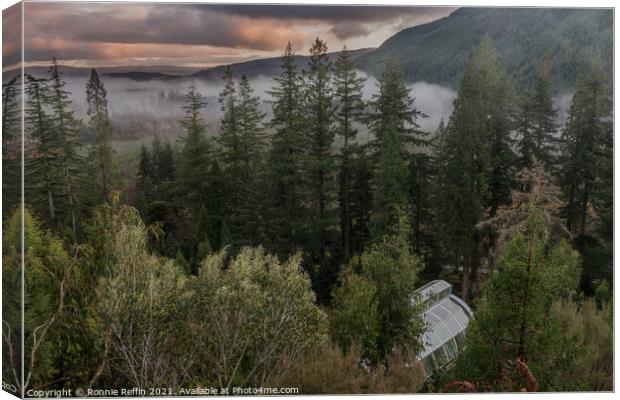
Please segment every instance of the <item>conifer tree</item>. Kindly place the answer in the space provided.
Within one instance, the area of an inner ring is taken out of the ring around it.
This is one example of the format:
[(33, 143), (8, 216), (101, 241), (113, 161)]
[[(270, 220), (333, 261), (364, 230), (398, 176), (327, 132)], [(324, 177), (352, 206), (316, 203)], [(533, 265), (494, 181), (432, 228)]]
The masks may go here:
[(351, 215), (351, 250), (353, 254), (361, 255), (365, 251), (366, 247), (370, 240), (370, 227), (373, 204), (372, 179), (372, 162), (371, 157), (368, 153), (368, 146), (359, 146), (352, 155), (351, 162), (351, 205), (350, 209)]
[(395, 58), (391, 58), (386, 64), (379, 85), (379, 93), (374, 96), (372, 103), (371, 128), (375, 138), (372, 143), (375, 153), (373, 208), (371, 227), (371, 235), (373, 240), (381, 240), (382, 236), (394, 234), (394, 230), (398, 223), (400, 215), (407, 207), (407, 165), (409, 152), (412, 145), (423, 145), (424, 141), (416, 120), (424, 115), (413, 106), (413, 100), (410, 96), (402, 74), (401, 68)]
[(59, 151), (59, 157), (62, 167), (62, 180), (64, 188), (62, 195), (66, 204), (63, 211), (69, 219), (69, 225), (74, 236), (77, 234), (79, 204), (79, 186), (78, 182), (83, 168), (83, 161), (78, 151), (82, 146), (80, 135), (80, 121), (75, 118), (71, 106), (70, 94), (65, 88), (66, 83), (61, 78), (56, 59), (54, 57), (49, 71), (50, 79), (50, 92), (49, 103), (54, 134), (60, 144)]
[(500, 205), (508, 201), (516, 159), (512, 150), (513, 106), (512, 86), (487, 37), (470, 55), (467, 68), (461, 82), (450, 121), (442, 138), (438, 155), (438, 180), (436, 208), (439, 219), (439, 229), (449, 255), (457, 265), (462, 265), (462, 297), (468, 300), (471, 283), (477, 279), (477, 251), (479, 238), (475, 225), (484, 217), (486, 209), (492, 218)]
[(282, 57), (281, 75), (275, 78), (276, 86), (269, 92), (273, 98), (272, 108), (274, 113), (270, 125), (274, 129), (271, 148), (269, 153), (270, 185), (273, 192), (276, 208), (280, 211), (275, 224), (280, 227), (279, 239), (282, 243), (277, 253), (288, 254), (292, 252), (303, 243), (304, 231), (302, 223), (305, 215), (303, 193), (304, 176), (302, 162), (306, 148), (304, 116), (305, 112), (302, 91), (302, 79), (297, 69), (292, 45), (289, 41)]
[(484, 295), (479, 301), (475, 317), (467, 332), (465, 350), (457, 359), (456, 374), (460, 378), (496, 386), (506, 380), (507, 365), (518, 360), (528, 365), (543, 390), (553, 388), (554, 380), (558, 365), (574, 362), (572, 339), (562, 333), (560, 326), (551, 314), (552, 302), (572, 293), (577, 285), (579, 274), (579, 254), (564, 240), (552, 247), (547, 244), (539, 210), (531, 203), (528, 217), (523, 227), (504, 249), (497, 268), (486, 283)]
[(244, 171), (243, 177), (249, 176), (254, 168), (261, 160), (266, 145), (265, 142), (264, 123), (265, 113), (260, 110), (260, 98), (254, 95), (254, 92), (247, 77), (244, 74), (239, 81), (238, 90), (238, 104), (237, 109), (239, 134), (241, 141), (242, 166)]
[(206, 128), (200, 113), (207, 104), (193, 82), (185, 95), (185, 104), (182, 108), (184, 112), (184, 117), (181, 122), (186, 134), (183, 147), (181, 151), (178, 175), (179, 190), (184, 199), (187, 206), (196, 215), (200, 206), (208, 197), (207, 183), (209, 179), (208, 173), (210, 162), (210, 147), (205, 136)]
[(328, 56), (326, 43), (316, 37), (310, 49), (310, 58), (308, 70), (305, 74), (305, 97), (306, 107), (308, 152), (305, 158), (305, 170), (311, 214), (310, 227), (310, 236), (307, 246), (311, 252), (313, 259), (321, 265), (325, 262), (328, 242), (328, 231), (332, 225), (333, 211), (331, 207), (334, 184), (334, 158), (332, 152), (334, 137), (334, 131), (332, 125), (333, 108), (332, 103), (333, 90), (331, 84), (332, 66)]
[(526, 90), (519, 98), (516, 124), (517, 134), (519, 138), (518, 144), (518, 148), (520, 159), (519, 166), (522, 168), (527, 168), (531, 166), (536, 152), (536, 141), (533, 130), (533, 94), (531, 90)]
[(551, 90), (551, 60), (546, 56), (541, 62), (539, 68), (539, 74), (532, 93), (532, 131), (535, 145), (534, 150), (534, 156), (543, 163), (548, 170), (552, 170), (555, 162), (557, 143), (557, 139), (555, 135), (558, 129), (556, 122), (557, 112), (554, 108)]
[(88, 105), (87, 114), (89, 118), (89, 127), (93, 133), (95, 142), (91, 160), (95, 163), (100, 181), (100, 189), (104, 202), (107, 198), (109, 193), (110, 175), (112, 164), (111, 132), (112, 128), (108, 112), (108, 103), (106, 90), (96, 70), (92, 68), (89, 80), (86, 86), (86, 98)]
[(233, 79), (233, 72), (230, 66), (227, 66), (223, 77), (224, 83), (224, 88), (219, 95), (219, 101), (221, 108), (222, 115), (221, 122), (221, 130), (217, 140), (221, 147), (221, 156), (223, 169), (228, 178), (228, 185), (231, 192), (231, 200), (234, 199), (234, 194), (238, 189), (243, 175), (242, 166), (243, 162), (242, 149), (242, 142), (240, 136), (237, 93)]
[[(586, 232), (588, 215), (595, 189), (597, 177), (609, 174), (611, 164), (607, 161), (612, 153), (612, 135), (611, 100), (600, 54), (595, 56), (589, 68), (582, 74), (577, 83), (576, 92), (572, 101), (567, 122), (562, 133), (561, 142), (562, 155), (561, 164), (561, 184), (567, 204), (566, 209), (567, 225), (572, 234), (581, 234)], [(611, 187), (607, 186), (599, 189), (610, 191)]]
[[(46, 105), (50, 95), (46, 80), (36, 78), (30, 75), (26, 75), (27, 84), (26, 88), (27, 98), (25, 116), (25, 123), (28, 134), (35, 141), (35, 160), (31, 165), (36, 171), (39, 177), (34, 185), (39, 189), (46, 210), (46, 214), (52, 224), (56, 224), (56, 212), (55, 197), (62, 191), (59, 180), (62, 175), (62, 166), (60, 162), (60, 156), (62, 143), (60, 139), (52, 128), (52, 121), (46, 110)], [(36, 198), (40, 194), (30, 193)], [(29, 201), (33, 201), (32, 197)]]
[(21, 194), (21, 153), (20, 136), (21, 138), (20, 125), (21, 119), (19, 97), (21, 81), (20, 76), (16, 75), (7, 82), (2, 85), (2, 154), (3, 170), (2, 175), (3, 199), (2, 206), (3, 218), (8, 216), (20, 202)]
[(354, 124), (360, 123), (363, 118), (362, 114), (365, 106), (362, 93), (364, 82), (363, 78), (358, 77), (353, 63), (350, 57), (350, 53), (345, 46), (336, 61), (334, 71), (334, 96), (337, 109), (335, 119), (337, 123), (336, 132), (343, 140), (340, 158), (339, 186), (340, 222), (344, 260), (348, 260), (351, 254), (352, 205), (351, 194), (351, 173), (352, 153), (356, 151), (352, 142), (359, 131)]
[(270, 222), (274, 218), (268, 193), (263, 186), (267, 180), (263, 161), (265, 146), (265, 137), (263, 120), (265, 115), (260, 109), (260, 99), (253, 95), (253, 90), (247, 78), (244, 74), (239, 81), (238, 90), (238, 104), (237, 108), (239, 133), (241, 148), (240, 154), (241, 160), (241, 181), (234, 199), (235, 211), (234, 209), (235, 226), (238, 236), (236, 243), (243, 245), (259, 245), (268, 246), (275, 232)]

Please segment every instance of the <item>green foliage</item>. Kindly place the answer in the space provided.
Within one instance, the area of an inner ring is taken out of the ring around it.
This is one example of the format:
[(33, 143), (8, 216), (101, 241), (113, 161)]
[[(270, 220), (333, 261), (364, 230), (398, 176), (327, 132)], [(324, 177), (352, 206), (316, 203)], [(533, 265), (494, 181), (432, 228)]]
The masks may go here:
[(334, 66), (334, 99), (336, 103), (335, 119), (336, 123), (336, 134), (342, 138), (343, 142), (340, 158), (339, 187), (340, 223), (342, 237), (343, 257), (347, 262), (351, 254), (352, 240), (352, 227), (353, 221), (352, 204), (354, 200), (351, 198), (352, 190), (352, 154), (360, 150), (350, 142), (355, 139), (358, 131), (354, 124), (361, 122), (365, 105), (362, 91), (365, 80), (357, 75), (349, 52), (345, 45)]
[(575, 234), (586, 234), (588, 215), (588, 209), (591, 205), (592, 199), (598, 196), (610, 197), (611, 185), (598, 185), (597, 180), (610, 174), (611, 168), (610, 158), (612, 146), (612, 103), (601, 56), (597, 55), (593, 59), (591, 64), (587, 71), (581, 75), (577, 83), (576, 91), (571, 104), (568, 119), (563, 130), (560, 144), (562, 152), (560, 163), (561, 167), (561, 182), (567, 203), (566, 208), (566, 213), (569, 230)]
[(270, 188), (273, 194), (274, 204), (279, 213), (274, 223), (280, 228), (277, 237), (278, 253), (284, 255), (292, 253), (296, 248), (302, 244), (305, 234), (304, 229), (300, 224), (306, 213), (304, 205), (304, 187), (303, 161), (307, 143), (304, 133), (306, 128), (304, 118), (305, 113), (302, 89), (303, 80), (294, 61), (294, 54), (291, 43), (289, 42), (282, 57), (282, 64), (281, 75), (275, 79), (276, 85), (269, 93), (273, 98), (272, 108), (273, 116), (270, 125), (274, 130), (268, 161)]
[(374, 284), (367, 277), (354, 273), (350, 268), (341, 272), (340, 285), (334, 288), (332, 295), (331, 311), (329, 316), (331, 336), (334, 342), (339, 345), (343, 352), (347, 352), (354, 346), (358, 346), (365, 351), (367, 356), (376, 359), (376, 345), (379, 332), (380, 315), (376, 298), (377, 290)]
[(86, 98), (88, 105), (87, 114), (89, 118), (89, 127), (94, 138), (95, 145), (91, 150), (91, 154), (90, 161), (94, 163), (97, 173), (99, 182), (101, 197), (105, 202), (110, 190), (109, 186), (110, 182), (110, 170), (112, 166), (112, 149), (110, 144), (112, 132), (111, 123), (108, 112), (108, 103), (106, 90), (95, 69), (92, 69), (89, 80), (86, 86)]
[(379, 84), (379, 93), (375, 95), (371, 104), (374, 112), (371, 117), (370, 125), (375, 137), (372, 145), (375, 151), (373, 210), (371, 225), (371, 233), (373, 240), (380, 240), (385, 235), (393, 235), (398, 224), (400, 213), (406, 206), (407, 200), (406, 182), (407, 178), (407, 163), (409, 146), (413, 144), (419, 145), (424, 143), (418, 130), (417, 119), (424, 114), (413, 107), (413, 100), (403, 78), (401, 67), (393, 57), (386, 65)]
[(80, 199), (85, 194), (80, 192), (80, 178), (84, 163), (79, 151), (83, 145), (80, 136), (80, 121), (75, 118), (69, 93), (65, 88), (66, 83), (61, 78), (56, 59), (54, 57), (49, 72), (49, 83), (50, 93), (48, 103), (50, 111), (52, 126), (52, 135), (58, 147), (53, 150), (58, 151), (57, 156), (60, 164), (59, 173), (61, 182), (60, 195), (62, 202), (57, 208), (63, 215), (63, 225), (70, 229), (73, 236), (77, 235)]
[(380, 312), (380, 322), (379, 335), (377, 339), (377, 350), (380, 360), (385, 361), (394, 350), (402, 350), (408, 359), (412, 357), (421, 349), (420, 337), (424, 329), (419, 308), (414, 304), (417, 275), (421, 267), (419, 260), (409, 252), (408, 245), (402, 232), (400, 236), (395, 236), (374, 244), (361, 256), (362, 272), (377, 288), (376, 299), (377, 307)]
[[(59, 329), (58, 321), (64, 308), (66, 288), (72, 278), (71, 269), (73, 262), (63, 247), (61, 240), (41, 228), (40, 224), (28, 211), (24, 209), (23, 220), (24, 235), (23, 264), (28, 272), (24, 274), (24, 303), (21, 302), (22, 256), (21, 238), (22, 228), (22, 213), (18, 208), (7, 221), (3, 236), (3, 379), (21, 389), (27, 389), (46, 384), (57, 372), (55, 363), (59, 354), (57, 344)], [(23, 386), (21, 375), (22, 360), (21, 346), (22, 333), (24, 342), (23, 365), (24, 371)], [(22, 305), (24, 311), (22, 327)]]
[(207, 362), (199, 370), (198, 381), (224, 388), (234, 386), (263, 386), (266, 380), (279, 377), (293, 362), (299, 354), (325, 339), (325, 314), (315, 305), (315, 297), (306, 274), (300, 268), (300, 256), (293, 256), (283, 263), (260, 248), (244, 248), (226, 265), (227, 254), (225, 250), (210, 256), (204, 260), (197, 280), (193, 284), (194, 298), (192, 302), (195, 329), (204, 334), (194, 338), (193, 347), (199, 358)]
[[(575, 366), (570, 375), (565, 376), (565, 381), (576, 380), (584, 385), (581, 389), (591, 391), (613, 391), (613, 322), (612, 305), (608, 303), (598, 304), (593, 299), (589, 298), (579, 302), (568, 300), (555, 301), (552, 308), (553, 315), (559, 320), (564, 334), (575, 339), (582, 349), (578, 354), (574, 362)], [(562, 390), (562, 386), (558, 386), (558, 390)]]
[(177, 179), (179, 190), (183, 197), (187, 207), (192, 211), (196, 212), (199, 205), (204, 203), (208, 193), (207, 183), (209, 179), (208, 173), (210, 164), (210, 147), (205, 136), (206, 128), (201, 116), (201, 110), (206, 106), (206, 102), (196, 88), (194, 84), (191, 84), (185, 96), (185, 104), (183, 108), (185, 115), (181, 123), (186, 133), (186, 135), (180, 156), (179, 169)]
[(403, 222), (400, 234), (396, 236), (386, 237), (380, 242), (372, 244), (360, 257), (361, 270), (359, 276), (348, 270), (342, 274), (339, 288), (334, 289), (334, 303), (330, 321), (333, 339), (346, 351), (353, 345), (361, 346), (364, 356), (373, 364), (384, 363), (397, 352), (402, 352), (406, 360), (412, 360), (421, 348), (420, 338), (424, 328), (419, 307), (415, 303), (417, 276), (421, 266), (419, 259), (410, 253), (405, 237), (407, 224)]
[(438, 179), (436, 209), (439, 216), (439, 231), (442, 235), (449, 258), (463, 267), (462, 286), (462, 296), (466, 301), (469, 296), (471, 270), (475, 270), (477, 240), (476, 225), (483, 217), (487, 208), (490, 215), (494, 216), (499, 206), (508, 200), (513, 179), (515, 157), (513, 153), (511, 136), (513, 107), (512, 88), (505, 71), (487, 37), (470, 55), (469, 62), (454, 104), (455, 108), (445, 132), (441, 135), (437, 159)]
[(569, 294), (575, 289), (579, 274), (579, 254), (563, 241), (547, 250), (539, 214), (536, 209), (532, 208), (529, 219), (522, 232), (518, 234), (508, 243), (494, 272), (484, 286), (484, 293), (477, 305), (475, 314), (467, 333), (465, 350), (457, 358), (456, 369), (458, 378), (484, 383), (499, 388), (506, 377), (506, 364), (518, 359), (526, 363), (536, 378), (541, 390), (559, 390), (568, 389), (571, 382), (564, 382), (561, 378), (562, 368), (574, 368), (576, 346), (569, 336), (563, 335), (560, 326), (550, 313), (552, 302)]
[(191, 345), (188, 341), (189, 327), (182, 315), (187, 313), (186, 307), (189, 302), (189, 293), (186, 288), (187, 280), (179, 267), (171, 260), (160, 258), (149, 253), (147, 242), (147, 230), (135, 209), (114, 203), (102, 206), (95, 218), (103, 230), (99, 238), (102, 242), (100, 257), (104, 273), (97, 286), (97, 301), (94, 305), (94, 322), (102, 347), (106, 349), (103, 361), (110, 372), (118, 372), (126, 382), (136, 387), (147, 389), (158, 386), (172, 387), (177, 385), (184, 369), (191, 367), (193, 361)]
[(20, 137), (21, 112), (20, 107), (20, 89), (21, 79), (18, 74), (2, 85), (2, 161), (3, 165), (2, 178), (2, 190), (3, 194), (2, 211), (3, 220), (19, 205), (21, 197), (21, 171), (20, 167), (21, 159), (21, 141), (17, 139)]
[(356, 59), (356, 67), (378, 76), (389, 58), (395, 55), (406, 72), (405, 78), (410, 82), (421, 81), (457, 86), (468, 63), (468, 52), (476, 47), (485, 35), (492, 37), (496, 47), (511, 76), (520, 87), (526, 87), (536, 81), (539, 61), (548, 55), (552, 61), (550, 74), (554, 77), (553, 88), (554, 93), (572, 89), (576, 80), (576, 72), (585, 69), (597, 48), (603, 53), (606, 74), (611, 74), (613, 66), (613, 13), (608, 9), (526, 8), (478, 7), (464, 7), (458, 9), (445, 18), (403, 30), (386, 40), (378, 49)]

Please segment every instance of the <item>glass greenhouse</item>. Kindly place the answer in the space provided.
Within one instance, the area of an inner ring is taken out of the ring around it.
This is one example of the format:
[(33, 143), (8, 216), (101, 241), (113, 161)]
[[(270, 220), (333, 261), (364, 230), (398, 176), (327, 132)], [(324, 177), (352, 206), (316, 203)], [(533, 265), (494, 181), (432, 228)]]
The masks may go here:
[(424, 348), (417, 358), (423, 361), (427, 376), (431, 375), (433, 371), (448, 365), (456, 356), (464, 344), (465, 331), (473, 315), (469, 306), (461, 299), (452, 293), (452, 286), (444, 280), (433, 280), (417, 290), (425, 309), (423, 316), (427, 329), (423, 336)]

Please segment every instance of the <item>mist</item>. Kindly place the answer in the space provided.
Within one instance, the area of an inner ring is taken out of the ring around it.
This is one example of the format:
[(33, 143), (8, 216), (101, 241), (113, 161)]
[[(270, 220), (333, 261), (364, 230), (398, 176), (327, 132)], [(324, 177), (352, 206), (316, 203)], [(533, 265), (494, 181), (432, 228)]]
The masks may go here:
[[(103, 74), (101, 78), (108, 93), (109, 110), (114, 129), (114, 140), (128, 140), (143, 139), (155, 136), (173, 139), (183, 135), (182, 127), (179, 122), (183, 115), (184, 94), (193, 80), (188, 79), (135, 81), (127, 78), (110, 77)], [(442, 119), (447, 123), (452, 112), (456, 92), (448, 87), (425, 82), (416, 82), (408, 85), (410, 95), (414, 100), (414, 107), (426, 116), (417, 120), (422, 131), (431, 133), (435, 132)], [(216, 82), (194, 79), (194, 83), (207, 102), (203, 115), (209, 135), (213, 135), (218, 131), (221, 114), (218, 95), (223, 89), (223, 82)], [(87, 76), (64, 76), (68, 91), (72, 92), (73, 106), (77, 117), (87, 120), (85, 91)], [(255, 95), (261, 99), (261, 109), (266, 115), (266, 121), (271, 117), (271, 97), (268, 92), (275, 85), (272, 77), (260, 76), (249, 80)], [(558, 111), (558, 123), (564, 123), (573, 94), (568, 92), (554, 97), (554, 105)], [(358, 73), (366, 78), (363, 90), (364, 100), (370, 100), (379, 90), (377, 78)], [(366, 141), (371, 137), (364, 127), (360, 127), (359, 141)]]

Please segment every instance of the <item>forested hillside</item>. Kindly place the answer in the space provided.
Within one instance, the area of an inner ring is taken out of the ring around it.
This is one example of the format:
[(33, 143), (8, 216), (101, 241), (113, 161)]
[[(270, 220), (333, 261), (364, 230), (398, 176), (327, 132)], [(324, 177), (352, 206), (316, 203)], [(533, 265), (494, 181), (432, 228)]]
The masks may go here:
[[(155, 395), (183, 395), (198, 387), (236, 388), (293, 387), (305, 394), (483, 391), (613, 390), (613, 148), (612, 79), (601, 53), (594, 51), (569, 79), (553, 70), (554, 56), (531, 58), (532, 86), (517, 86), (491, 36), (482, 37), (466, 51), (453, 112), (432, 135), (419, 129), (425, 116), (409, 87), (398, 56), (386, 59), (370, 99), (364, 96), (365, 77), (356, 68), (353, 54), (345, 50), (331, 57), (326, 42), (316, 37), (302, 69), (290, 41), (283, 52), (276, 77), (269, 82), (269, 117), (248, 77), (229, 66), (223, 69), (218, 93), (202, 93), (194, 81), (188, 84), (179, 102), (183, 135), (176, 142), (162, 135), (132, 153), (114, 153), (106, 78), (93, 69), (84, 88), (86, 116), (82, 122), (73, 111), (76, 94), (70, 91), (54, 58), (45, 77), (26, 75), (23, 111), (18, 77), (3, 84), (3, 365), (3, 380), (18, 389), (79, 388), (102, 390), (113, 387), (166, 388)], [(415, 288), (433, 279), (447, 280), (473, 309), (473, 318), (464, 338), (465, 347), (448, 369), (430, 370), (417, 358), (424, 346), (424, 304)], [(568, 119), (560, 126), (552, 99), (553, 87), (564, 80), (575, 81)], [(23, 239), (25, 247), (25, 380), (19, 378), (20, 361), (14, 356), (22, 344), (19, 296)], [(25, 210), (20, 210), (21, 112), (25, 120)], [(216, 117), (201, 112), (213, 100), (221, 109)], [(80, 129), (86, 129), (91, 142), (84, 142)]]
[(556, 92), (572, 88), (576, 82), (577, 72), (585, 67), (597, 49), (602, 53), (606, 72), (611, 72), (613, 49), (613, 14), (610, 10), (600, 9), (502, 8), (460, 8), (447, 17), (422, 25), (403, 30), (387, 40), (376, 50), (359, 58), (356, 62), (357, 67), (376, 75), (380, 73), (389, 56), (395, 56), (403, 66), (406, 79), (410, 81), (424, 81), (457, 87), (466, 65), (469, 53), (485, 35), (490, 36), (511, 77), (521, 86), (535, 82), (538, 60), (547, 55), (553, 60), (551, 70), (554, 77), (552, 90)]

